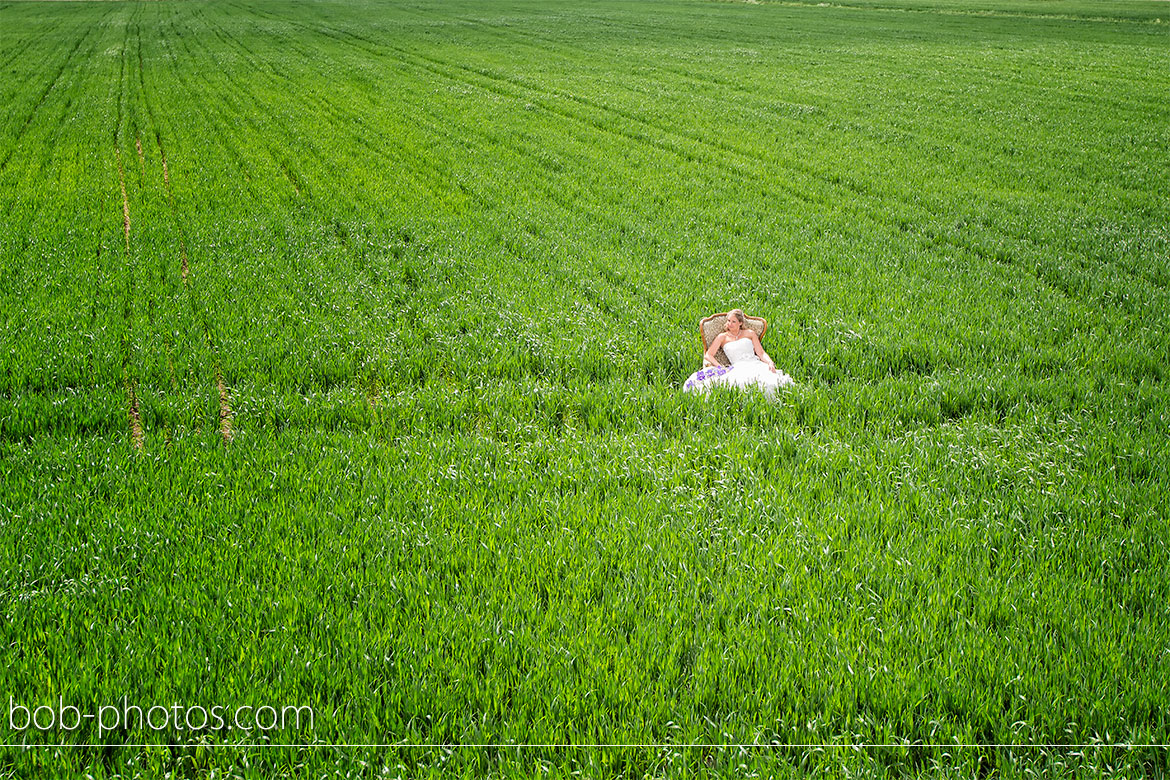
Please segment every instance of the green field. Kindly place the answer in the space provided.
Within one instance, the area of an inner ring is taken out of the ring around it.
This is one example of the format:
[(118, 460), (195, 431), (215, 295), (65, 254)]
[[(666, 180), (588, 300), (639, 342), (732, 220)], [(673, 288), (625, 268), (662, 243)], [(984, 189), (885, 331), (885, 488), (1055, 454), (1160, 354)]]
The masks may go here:
[[(1170, 3), (1154, 0), (851, 0), (830, 3), (679, 0), (162, 0), (158, 2), (0, 2), (0, 643), (3, 647), (0, 777), (716, 776), (1165, 776), (1170, 723)], [(680, 385), (701, 364), (697, 320), (735, 305), (772, 323), (763, 345), (798, 384), (774, 403), (754, 393), (688, 397)], [(85, 712), (121, 705), (311, 706), (312, 728), (19, 727), (20, 706), (71, 704)]]

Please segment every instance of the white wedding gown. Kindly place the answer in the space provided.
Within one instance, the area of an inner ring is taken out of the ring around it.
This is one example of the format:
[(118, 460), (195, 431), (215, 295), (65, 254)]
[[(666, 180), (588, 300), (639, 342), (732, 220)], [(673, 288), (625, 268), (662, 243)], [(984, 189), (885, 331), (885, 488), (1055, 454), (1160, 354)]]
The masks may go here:
[(725, 386), (745, 388), (756, 388), (762, 390), (767, 394), (773, 394), (777, 389), (793, 384), (792, 378), (783, 372), (774, 372), (756, 356), (751, 338), (745, 337), (725, 343), (722, 348), (731, 364), (731, 367), (704, 368), (692, 375), (684, 385), (684, 391), (705, 392), (715, 386)]

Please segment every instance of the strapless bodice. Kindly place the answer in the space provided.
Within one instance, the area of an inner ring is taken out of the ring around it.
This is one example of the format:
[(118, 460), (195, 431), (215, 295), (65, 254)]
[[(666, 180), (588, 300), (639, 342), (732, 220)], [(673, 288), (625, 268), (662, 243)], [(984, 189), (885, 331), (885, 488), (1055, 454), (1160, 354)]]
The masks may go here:
[(753, 343), (750, 337), (745, 337), (724, 344), (723, 349), (729, 360), (732, 365), (749, 360), (758, 360), (755, 354)]

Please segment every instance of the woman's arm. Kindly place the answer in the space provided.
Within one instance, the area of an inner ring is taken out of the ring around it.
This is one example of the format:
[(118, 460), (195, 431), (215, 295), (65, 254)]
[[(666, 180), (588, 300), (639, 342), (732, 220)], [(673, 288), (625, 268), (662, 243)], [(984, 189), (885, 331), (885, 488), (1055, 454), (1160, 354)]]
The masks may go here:
[(770, 368), (773, 372), (777, 371), (774, 361), (768, 355), (762, 346), (759, 336), (754, 331), (749, 330), (756, 356)]
[(721, 365), (714, 357), (723, 344), (726, 339), (726, 333), (721, 333), (716, 338), (705, 353), (703, 362), (704, 366), (717, 366)]

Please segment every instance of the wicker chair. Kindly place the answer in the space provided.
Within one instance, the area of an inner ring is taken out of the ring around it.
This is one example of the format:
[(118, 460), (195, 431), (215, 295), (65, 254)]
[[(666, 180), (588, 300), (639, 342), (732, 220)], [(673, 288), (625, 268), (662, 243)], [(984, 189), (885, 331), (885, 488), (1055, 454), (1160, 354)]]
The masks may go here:
[[(728, 313), (725, 312), (708, 316), (700, 321), (700, 331), (703, 355), (719, 334), (724, 332)], [(754, 331), (762, 339), (767, 330), (768, 322), (761, 317), (745, 316), (745, 326)], [(722, 347), (715, 354), (716, 361), (725, 366), (731, 365)]]

